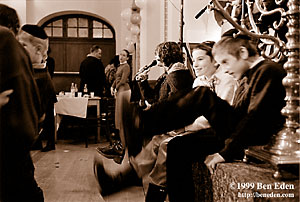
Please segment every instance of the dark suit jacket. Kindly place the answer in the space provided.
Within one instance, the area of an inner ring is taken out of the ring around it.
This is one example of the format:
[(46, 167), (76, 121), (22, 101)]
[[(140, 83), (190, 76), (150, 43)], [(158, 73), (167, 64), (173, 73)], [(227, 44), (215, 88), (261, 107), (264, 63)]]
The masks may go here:
[(187, 70), (178, 70), (168, 74), (164, 74), (158, 78), (154, 87), (155, 88), (151, 88), (147, 80), (143, 82), (141, 82), (141, 91), (144, 95), (146, 100), (151, 102), (152, 103), (158, 102), (168, 98), (170, 96), (179, 92), (179, 91), (183, 91), (187, 92), (187, 91), (191, 90), (193, 82), (193, 78), (189, 71)]
[(285, 89), (282, 83), (282, 80), (286, 74), (282, 66), (270, 61), (266, 60), (259, 63), (254, 67), (246, 72), (244, 75), (245, 85), (241, 85), (242, 91), (237, 90), (233, 105), (234, 109), (235, 120), (234, 121), (236, 126), (225, 143), (225, 147), (219, 153), (226, 159), (231, 159), (237, 156), (241, 159), (244, 149), (251, 145), (260, 145), (267, 144), (273, 134), (277, 133), (279, 129), (283, 126), (284, 118), (281, 114), (281, 110), (285, 105), (284, 99), (286, 94)]
[(91, 56), (89, 56), (81, 63), (80, 68), (80, 76), (81, 80), (79, 89), (82, 93), (84, 86), (84, 84), (87, 84), (87, 87), (89, 92), (93, 92), (98, 96), (102, 96), (105, 83), (105, 70), (101, 60)]

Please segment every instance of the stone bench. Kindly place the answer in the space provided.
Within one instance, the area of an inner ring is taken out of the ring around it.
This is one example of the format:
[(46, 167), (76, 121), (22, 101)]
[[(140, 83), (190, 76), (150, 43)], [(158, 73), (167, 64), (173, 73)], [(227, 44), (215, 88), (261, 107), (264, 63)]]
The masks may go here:
[(238, 162), (230, 163), (222, 163), (218, 164), (214, 174), (211, 176), (208, 170), (203, 163), (199, 163), (197, 162), (192, 165), (195, 190), (195, 201), (199, 202), (212, 201), (229, 201), (281, 201), (299, 201), (299, 178), (295, 180), (281, 181), (277, 180), (272, 177), (274, 170), (267, 164), (259, 164)]

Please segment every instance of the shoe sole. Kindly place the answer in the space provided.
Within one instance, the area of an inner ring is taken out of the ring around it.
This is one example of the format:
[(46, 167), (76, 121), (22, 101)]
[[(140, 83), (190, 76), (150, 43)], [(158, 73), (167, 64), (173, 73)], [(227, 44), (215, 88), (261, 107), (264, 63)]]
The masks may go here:
[(120, 157), (117, 155), (112, 155), (106, 154), (101, 151), (97, 149), (96, 150), (97, 152), (103, 156), (109, 159), (112, 159)]
[(121, 164), (123, 160), (124, 156), (124, 155), (120, 156), (117, 156), (113, 158), (114, 162), (118, 164)]

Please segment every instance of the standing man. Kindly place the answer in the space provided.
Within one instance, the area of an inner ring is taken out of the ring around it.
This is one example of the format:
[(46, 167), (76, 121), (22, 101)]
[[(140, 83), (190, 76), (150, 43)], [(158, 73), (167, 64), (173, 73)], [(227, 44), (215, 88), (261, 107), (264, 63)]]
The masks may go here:
[(38, 121), (41, 117), (39, 92), (35, 81), (33, 77), (33, 68), (29, 56), (23, 47), (15, 38), (19, 28), (19, 20), (15, 10), (0, 3), (0, 92), (12, 89), (13, 91), (9, 98), (9, 102), (1, 108), (0, 119), (0, 201), (7, 202), (13, 202), (17, 201), (28, 202), (44, 202), (43, 192), (38, 186), (34, 178), (34, 166), (30, 154), (30, 148), (38, 137)]
[(87, 84), (87, 87), (89, 92), (93, 92), (97, 96), (103, 96), (103, 92), (105, 83), (105, 69), (101, 60), (102, 51), (98, 45), (93, 45), (90, 50), (90, 52), (87, 56), (87, 58), (83, 60), (80, 66), (80, 76), (81, 80), (80, 85), (80, 91), (83, 91), (84, 85)]
[(40, 136), (35, 146), (42, 146), (41, 136), (45, 136), (47, 140), (47, 146), (42, 149), (42, 151), (49, 151), (55, 149), (55, 137), (54, 114), (54, 103), (57, 102), (55, 90), (54, 86), (49, 73), (47, 69), (47, 64), (46, 60), (49, 41), (48, 37), (44, 29), (37, 25), (29, 24), (25, 24), (21, 29), (18, 35), (18, 40), (24, 47), (30, 56), (32, 64), (34, 71), (34, 78), (36, 82), (39, 89), (39, 93), (41, 102), (41, 106), (42, 114), (46, 115), (42, 123), (40, 123)]

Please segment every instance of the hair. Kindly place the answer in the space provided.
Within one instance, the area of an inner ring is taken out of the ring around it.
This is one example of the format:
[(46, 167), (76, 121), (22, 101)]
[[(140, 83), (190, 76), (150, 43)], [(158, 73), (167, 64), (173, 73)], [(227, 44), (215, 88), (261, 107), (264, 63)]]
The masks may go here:
[(115, 55), (111, 60), (109, 63), (111, 66), (112, 64), (116, 67), (118, 67), (120, 63), (119, 60), (119, 56), (117, 55)]
[(130, 70), (129, 81), (131, 84), (132, 80), (132, 56), (131, 56), (129, 51), (126, 49), (122, 49), (123, 52), (124, 50), (127, 54), (128, 59), (127, 62), (128, 66), (129, 64)]
[(159, 57), (160, 58), (161, 58), (160, 51), (159, 51), (162, 47), (164, 43), (159, 43), (156, 47), (154, 52), (156, 56), (157, 54)]
[(124, 50), (127, 54), (128, 60), (127, 59), (127, 63), (131, 68), (132, 64), (132, 56), (131, 56), (129, 51), (126, 49), (122, 49), (123, 52)]
[(99, 49), (101, 49), (100, 46), (96, 45), (93, 45), (90, 49), (90, 53), (91, 53)]
[(130, 54), (128, 50), (127, 49), (123, 49), (123, 52), (124, 50), (127, 54), (127, 56), (128, 58)]
[(164, 42), (160, 48), (159, 49), (159, 56), (161, 60), (165, 65), (165, 66), (169, 67), (173, 64), (179, 62), (183, 63), (184, 61), (184, 59), (181, 48), (180, 47), (176, 42)]
[(215, 55), (219, 52), (221, 51), (224, 52), (224, 51), (231, 55), (235, 56), (238, 60), (240, 57), (239, 52), (241, 46), (246, 48), (250, 57), (257, 55), (258, 53), (257, 49), (253, 43), (248, 39), (244, 37), (238, 37), (240, 36), (235, 37), (229, 36), (225, 36), (221, 38), (221, 40), (216, 43), (213, 47), (212, 54)]
[(198, 49), (206, 51), (206, 55), (210, 56), (211, 58), (212, 59), (213, 59), (212, 50), (213, 47), (215, 43), (214, 41), (207, 41), (200, 43), (195, 46), (192, 51), (196, 50), (200, 50)]
[(15, 33), (13, 34), (17, 35), (18, 32), (20, 27), (19, 17), (18, 16), (16, 10), (7, 6), (3, 4), (0, 4), (0, 25), (4, 26), (10, 29)]

